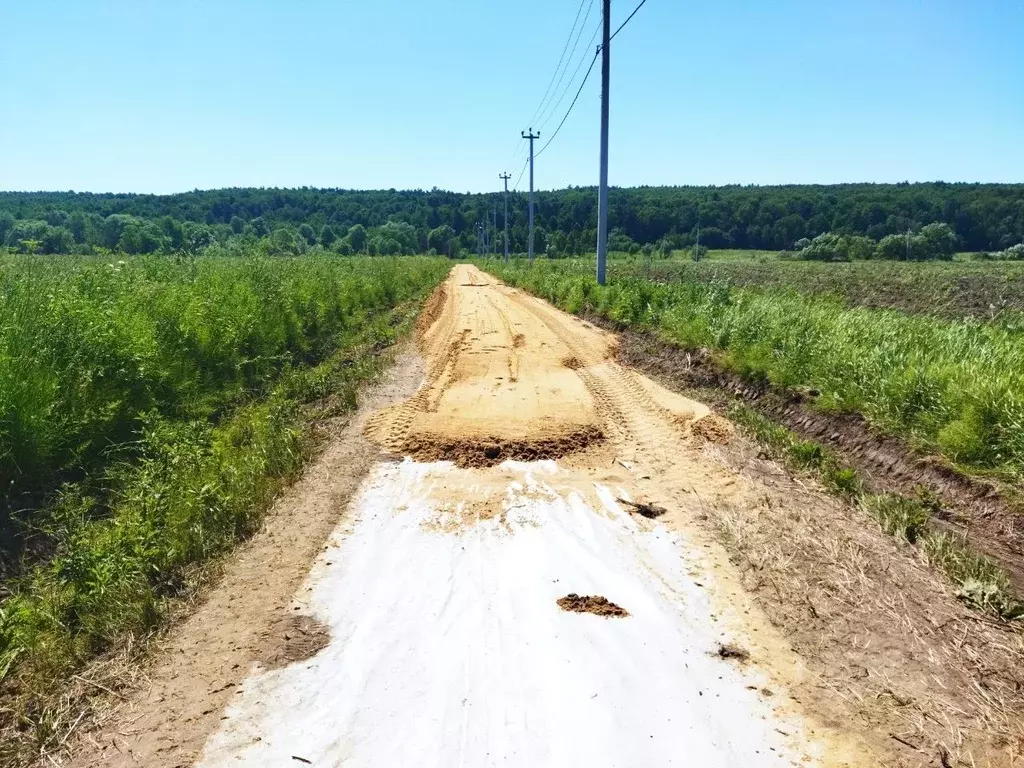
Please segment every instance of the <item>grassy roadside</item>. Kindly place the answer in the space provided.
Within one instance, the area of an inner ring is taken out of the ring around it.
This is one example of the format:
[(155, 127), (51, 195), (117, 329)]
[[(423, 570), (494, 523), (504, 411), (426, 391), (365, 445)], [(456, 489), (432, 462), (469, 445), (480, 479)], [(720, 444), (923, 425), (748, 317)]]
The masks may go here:
[[(50, 554), (4, 585), (6, 592), (0, 610), (0, 761), (7, 765), (40, 757), (56, 744), (72, 725), (66, 718), (68, 680), (87, 660), (129, 645), (157, 629), (183, 597), (192, 593), (209, 564), (256, 530), (279, 489), (296, 475), (313, 446), (308, 428), (316, 420), (353, 409), (358, 388), (384, 367), (381, 351), (407, 330), (423, 301), (450, 266), (439, 259), (382, 260), (372, 264), (310, 265), (315, 277), (324, 278), (336, 266), (335, 280), (323, 284), (324, 295), (347, 296), (348, 313), (336, 321), (328, 336), (317, 334), (323, 359), (305, 364), (302, 355), (275, 368), (254, 391), (226, 398), (202, 418), (182, 417), (177, 410), (152, 408), (138, 415), (134, 441), (113, 460), (94, 464), (82, 480), (60, 484), (46, 495), (46, 503), (33, 511), (33, 526), (49, 543)], [(295, 316), (307, 323), (324, 305), (291, 297), (284, 302), (299, 306)], [(245, 265), (229, 264), (227, 270), (244, 269)]]
[(820, 392), (815, 405), (826, 410), (860, 413), (881, 430), (904, 439), (923, 454), (938, 454), (964, 473), (1019, 483), (1024, 475), (1024, 377), (1024, 339), (1012, 329), (971, 319), (952, 321), (885, 310), (848, 308), (835, 299), (777, 291), (733, 288), (721, 282), (706, 283), (694, 278), (665, 285), (634, 277), (618, 279), (603, 287), (595, 286), (586, 262), (539, 262), (532, 268), (491, 264), (486, 267), (510, 283), (530, 291), (573, 313), (593, 311), (623, 325), (650, 329), (678, 347), (716, 350), (721, 365), (748, 381), (782, 388), (803, 387)]
[(733, 404), (727, 415), (754, 439), (794, 470), (809, 472), (832, 492), (861, 507), (875, 519), (884, 532), (914, 547), (925, 562), (945, 574), (953, 585), (959, 597), (971, 606), (1007, 620), (1024, 619), (1024, 604), (1015, 592), (1005, 572), (992, 560), (975, 552), (964, 538), (936, 527), (932, 521), (941, 506), (939, 500), (922, 487), (915, 497), (894, 493), (872, 493), (864, 480), (853, 468), (846, 466), (835, 453), (815, 442), (803, 439), (743, 404)]

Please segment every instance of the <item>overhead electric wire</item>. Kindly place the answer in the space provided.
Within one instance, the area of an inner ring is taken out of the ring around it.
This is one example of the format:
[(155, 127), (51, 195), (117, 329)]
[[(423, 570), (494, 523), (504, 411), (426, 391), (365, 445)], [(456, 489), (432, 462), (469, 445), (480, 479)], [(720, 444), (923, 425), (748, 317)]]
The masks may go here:
[[(561, 87), (573, 59), (588, 20), (589, 20), (594, 0), (592, 0), (588, 6), (587, 13), (576, 34), (576, 38), (568, 57), (565, 61), (565, 65), (562, 69), (554, 89), (551, 93), (551, 95), (547, 102), (531, 122), (535, 124), (538, 119), (542, 124), (546, 123), (550, 118), (549, 110), (553, 112), (557, 107), (554, 97)], [(578, 66), (573, 75), (573, 78), (578, 71)], [(559, 101), (564, 97), (564, 91), (562, 96)], [(572, 86), (566, 85), (567, 89)]]
[(646, 2), (648, 0), (642, 0), (639, 4), (629, 16), (616, 30), (609, 38), (609, 42), (615, 38), (623, 28), (627, 25)]
[(527, 158), (518, 176), (515, 184), (513, 188), (513, 192), (518, 191), (518, 187), (524, 175), (529, 164), (529, 158)]
[[(587, 0), (581, 0), (577, 12), (576, 17), (568, 35), (558, 62), (542, 98), (540, 104), (529, 122), (531, 124), (535, 121), (546, 105), (546, 101), (552, 90), (552, 87), (560, 71), (571, 41), (579, 23), (584, 4)], [(590, 0), (590, 5), (587, 10), (587, 16), (584, 20), (581, 28), (586, 24), (586, 18), (589, 18), (594, 0)]]
[[(596, 52), (573, 100), (558, 126), (554, 132), (540, 150), (535, 154), (535, 158), (540, 156), (547, 149), (557, 136), (567, 120), (578, 100), (601, 53), (602, 46), (599, 46)], [(647, 0), (642, 0), (627, 18), (616, 30), (609, 38), (609, 42), (630, 22)], [(577, 72), (582, 64), (584, 59), (577, 68)], [(575, 79), (575, 72), (570, 82)], [(563, 99), (559, 99), (559, 104)]]
[[(554, 101), (553, 110), (542, 122), (537, 130), (541, 130), (550, 120), (555, 114), (555, 110), (559, 108), (568, 93), (570, 92), (583, 65), (588, 60), (585, 54), (579, 61), (569, 81), (556, 102)], [(588, 45), (593, 45), (601, 31), (602, 25), (598, 23)], [(600, 52), (599, 47), (593, 56), (596, 57)]]
[(541, 155), (555, 139), (567, 120), (578, 100), (597, 61), (599, 54), (595, 54), (575, 96), (567, 111), (555, 131), (541, 149), (535, 154), (535, 158)]
[[(542, 98), (528, 124), (533, 125), (539, 116), (543, 114), (548, 105), (549, 96), (553, 97), (557, 89), (556, 78), (560, 86), (559, 73), (564, 79), (564, 72), (568, 67), (577, 47), (579, 38), (592, 10), (594, 0), (590, 0), (586, 15), (581, 19), (584, 5), (588, 0), (580, 0), (576, 15), (573, 24), (567, 37), (558, 61)], [(521, 139), (517, 142), (507, 166), (514, 167), (518, 162), (520, 154), (525, 144), (525, 140)], [(575, 32), (576, 40), (567, 62), (566, 55)], [(577, 34), (577, 26), (579, 26), (579, 31)]]
[[(573, 110), (593, 70), (597, 60), (601, 53), (603, 46), (598, 46), (596, 51), (591, 60), (590, 65), (570, 105), (558, 126), (541, 149), (534, 154), (534, 158), (539, 157), (551, 144), (557, 136)], [(639, 3), (620, 26), (609, 37), (609, 42), (615, 38), (628, 24), (636, 15), (642, 7), (646, 4), (647, 0), (641, 0)], [(562, 93), (557, 102), (553, 102), (556, 110), (558, 106), (563, 101), (566, 94), (571, 88), (571, 85), (583, 64), (586, 60), (585, 56), (580, 61), (569, 82), (566, 88)], [(529, 164), (529, 159), (528, 157), (521, 170), (514, 186), (513, 191), (517, 191), (520, 183), (524, 175)], [(580, 26), (576, 41), (570, 54), (570, 62), (579, 42), (584, 27)], [(592, 5), (588, 6), (587, 15), (584, 20), (584, 26), (589, 16), (594, 0), (590, 0)], [(568, 62), (559, 81), (559, 86), (564, 78), (565, 71), (568, 71)], [(552, 115), (549, 115), (540, 125), (542, 129)], [(591, 39), (591, 45), (599, 30), (600, 26)], [(542, 106), (547, 96), (547, 91), (542, 101)], [(570, 32), (570, 39), (572, 36), (572, 29)], [(518, 154), (518, 147), (514, 155)], [(577, 14), (577, 20), (579, 17), (579, 10)], [(556, 65), (556, 71), (560, 68)], [(573, 30), (576, 26), (574, 22)], [(582, 1), (580, 7), (582, 10)]]

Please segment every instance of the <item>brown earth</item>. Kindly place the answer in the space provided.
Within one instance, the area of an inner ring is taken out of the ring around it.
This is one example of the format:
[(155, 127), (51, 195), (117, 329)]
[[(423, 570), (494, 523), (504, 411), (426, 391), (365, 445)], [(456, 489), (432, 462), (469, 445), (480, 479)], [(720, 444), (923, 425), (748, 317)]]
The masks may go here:
[(599, 616), (614, 617), (625, 617), (629, 615), (626, 610), (602, 596), (581, 596), (574, 593), (570, 593), (556, 601), (559, 607), (568, 612), (591, 613)]

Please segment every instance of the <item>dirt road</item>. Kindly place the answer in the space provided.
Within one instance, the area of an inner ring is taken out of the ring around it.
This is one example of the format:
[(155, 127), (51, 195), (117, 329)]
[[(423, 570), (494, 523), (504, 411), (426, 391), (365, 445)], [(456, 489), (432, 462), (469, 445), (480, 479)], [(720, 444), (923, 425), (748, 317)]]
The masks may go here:
[[(838, 734), (823, 727), (788, 694), (802, 677), (802, 665), (749, 603), (724, 555), (691, 524), (706, 500), (727, 498), (736, 506), (755, 499), (761, 489), (712, 460), (703, 449), (708, 441), (728, 441), (730, 426), (698, 404), (674, 394), (614, 362), (615, 338), (498, 282), (471, 266), (458, 266), (432, 302), (420, 327), (427, 377), (414, 396), (371, 417), (365, 432), (396, 457), (375, 467), (315, 563), (292, 608), (300, 632), (324, 639), (308, 648), (309, 658), (282, 666), (257, 664), (235, 694), (197, 764), (205, 768), (311, 764), (321, 766), (829, 766), (878, 764)], [(643, 516), (629, 502), (652, 505), (667, 510), (657, 521)], [(572, 599), (566, 611), (557, 601), (570, 595), (606, 598), (609, 603)]]

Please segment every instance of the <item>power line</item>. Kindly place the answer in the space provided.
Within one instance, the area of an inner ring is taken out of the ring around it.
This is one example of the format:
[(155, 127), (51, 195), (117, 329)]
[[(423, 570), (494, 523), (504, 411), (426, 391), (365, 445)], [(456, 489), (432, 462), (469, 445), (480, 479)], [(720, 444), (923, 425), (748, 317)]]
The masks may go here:
[[(563, 82), (572, 60), (579, 45), (580, 40), (584, 31), (586, 23), (589, 19), (594, 0), (591, 0), (587, 10), (587, 14), (579, 28), (569, 56), (565, 62), (565, 66), (562, 70), (554, 89), (551, 94), (551, 98), (540, 112), (538, 118), (542, 124), (546, 123), (550, 118), (549, 110), (557, 109), (557, 105), (553, 101), (555, 92), (557, 93)], [(572, 76), (578, 73), (579, 66)], [(564, 95), (564, 91), (562, 96), (559, 100), (559, 104)], [(536, 124), (536, 120), (531, 122)]]
[[(551, 104), (552, 109), (550, 113), (540, 122), (541, 129), (549, 122), (563, 102), (566, 96), (571, 90), (578, 74), (587, 58), (585, 53), (579, 61), (573, 73), (561, 94), (556, 101)], [(597, 26), (588, 43), (588, 48), (593, 46), (601, 30), (600, 22)]]
[(513, 187), (513, 192), (518, 191), (518, 186), (521, 181), (529, 164), (529, 159), (528, 157), (522, 168)]
[(609, 42), (615, 38), (619, 33), (632, 19), (640, 9), (646, 2), (648, 0), (642, 0), (639, 4), (629, 16), (616, 30), (609, 38)]
[[(599, 46), (574, 98), (562, 120), (543, 147), (536, 153), (536, 157), (540, 156), (555, 139), (567, 120), (579, 98), (592, 72), (598, 58), (602, 51), (602, 46)], [(648, 0), (642, 0), (627, 18), (608, 39), (608, 43), (630, 22)], [(594, 37), (602, 29), (599, 25)], [(582, 65), (584, 58), (577, 68), (577, 73)]]
[(537, 152), (536, 156), (540, 156), (548, 147), (552, 143), (567, 120), (577, 102), (598, 59), (599, 53), (595, 53), (585, 76), (574, 98), (562, 120), (552, 135), (542, 148)]
[[(556, 78), (561, 68), (578, 23), (586, 0), (580, 0), (580, 2), (574, 22), (567, 38), (558, 62), (542, 98), (540, 104), (535, 112), (528, 122), (528, 124), (534, 124), (545, 106), (546, 102)], [(589, 18), (590, 13), (594, 0), (590, 0), (591, 4), (587, 10), (587, 18)], [(584, 19), (584, 26), (586, 19)]]
[[(578, 45), (579, 38), (590, 16), (594, 0), (590, 0), (587, 10), (586, 16), (581, 19), (584, 3), (588, 0), (580, 0), (576, 15), (560, 56), (543, 96), (528, 124), (536, 124), (538, 117), (544, 113), (549, 103), (549, 95), (552, 99), (562, 81)], [(517, 143), (507, 165), (515, 167), (526, 144), (525, 140), (521, 139)], [(566, 54), (577, 30), (579, 24), (579, 31), (576, 35), (576, 41), (567, 61)], [(554, 84), (558, 77), (558, 85)], [(563, 61), (565, 65), (563, 70)]]

